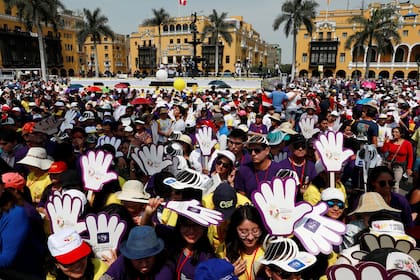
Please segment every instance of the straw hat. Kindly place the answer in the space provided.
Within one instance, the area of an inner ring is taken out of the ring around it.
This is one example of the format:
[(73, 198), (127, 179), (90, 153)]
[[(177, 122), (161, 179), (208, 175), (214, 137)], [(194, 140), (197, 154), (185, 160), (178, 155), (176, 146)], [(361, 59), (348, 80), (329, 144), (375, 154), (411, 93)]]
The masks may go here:
[(40, 168), (42, 170), (48, 170), (53, 162), (52, 160), (48, 159), (47, 154), (45, 148), (37, 147), (33, 147), (28, 150), (28, 151), (27, 155), (21, 160), (18, 163)]
[(372, 213), (385, 210), (385, 211), (396, 212), (400, 212), (402, 211), (391, 207), (385, 202), (383, 198), (379, 193), (375, 192), (365, 192), (360, 198), (357, 206), (356, 209), (352, 212), (348, 214), (349, 216), (354, 214), (363, 213)]
[(281, 131), (288, 134), (293, 135), (297, 134), (297, 133), (293, 128), (291, 123), (287, 122), (284, 122), (277, 128)]
[(282, 121), (281, 116), (279, 113), (274, 113), (273, 115), (269, 116), (270, 119), (280, 122)]

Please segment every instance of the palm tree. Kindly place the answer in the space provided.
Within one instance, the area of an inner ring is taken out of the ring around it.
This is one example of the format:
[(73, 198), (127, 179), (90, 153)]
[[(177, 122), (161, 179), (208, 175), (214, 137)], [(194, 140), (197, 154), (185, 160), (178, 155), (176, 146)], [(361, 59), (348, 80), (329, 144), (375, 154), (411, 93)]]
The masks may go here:
[(153, 14), (153, 18), (146, 19), (144, 20), (143, 25), (150, 26), (157, 26), (158, 28), (159, 51), (159, 56), (158, 60), (159, 64), (162, 63), (162, 55), (161, 34), (161, 27), (162, 25), (170, 22), (170, 16), (168, 12), (163, 8), (159, 8), (161, 9), (152, 9)]
[(276, 17), (273, 24), (273, 29), (277, 31), (282, 23), (285, 23), (284, 31), (287, 38), (291, 33), (293, 37), (293, 51), (292, 72), (291, 74), (293, 78), (295, 77), (296, 57), (296, 47), (297, 43), (296, 40), (298, 32), (302, 24), (304, 25), (308, 33), (311, 35), (313, 31), (313, 20), (316, 16), (316, 9), (318, 5), (315, 1), (309, 0), (289, 0), (282, 5), (282, 14)]
[(101, 43), (101, 38), (104, 36), (114, 39), (114, 34), (110, 27), (107, 25), (108, 19), (107, 17), (101, 14), (100, 8), (96, 8), (93, 12), (87, 9), (83, 9), (85, 20), (78, 23), (77, 26), (79, 30), (77, 36), (80, 44), (84, 44), (87, 38), (90, 37), (93, 43), (94, 47), (95, 71), (95, 77), (99, 77), (99, 67), (98, 60), (97, 45)]
[(232, 23), (226, 21), (227, 17), (226, 11), (219, 15), (215, 9), (213, 9), (213, 13), (209, 15), (210, 22), (204, 26), (203, 33), (202, 31), (201, 41), (203, 41), (206, 37), (210, 36), (210, 42), (215, 45), (215, 75), (218, 76), (219, 60), (219, 47), (218, 49), (219, 43), (219, 36), (230, 46), (232, 42), (232, 36), (230, 30), (236, 26)]
[(59, 15), (58, 8), (64, 9), (64, 5), (58, 0), (33, 0), (29, 1), (25, 0), (5, 0), (6, 7), (9, 8), (17, 7), (17, 15), (20, 20), (24, 23), (28, 30), (36, 29), (39, 47), (40, 60), (41, 68), (41, 78), (46, 81), (48, 77), (47, 76), (47, 66), (44, 37), (42, 30), (42, 23), (51, 23), (55, 31), (57, 31), (57, 27), (59, 20)]
[(401, 39), (397, 29), (399, 29), (398, 22), (398, 18), (392, 8), (387, 8), (383, 9), (372, 9), (370, 18), (366, 18), (362, 15), (357, 15), (351, 18), (349, 22), (359, 26), (361, 30), (350, 36), (349, 36), (345, 44), (345, 48), (349, 49), (353, 46), (359, 47), (367, 44), (368, 49), (367, 53), (365, 73), (365, 78), (368, 78), (370, 64), (372, 56), (372, 52), (373, 42), (376, 42), (377, 48), (379, 53), (384, 54), (393, 52), (393, 41), (398, 44)]

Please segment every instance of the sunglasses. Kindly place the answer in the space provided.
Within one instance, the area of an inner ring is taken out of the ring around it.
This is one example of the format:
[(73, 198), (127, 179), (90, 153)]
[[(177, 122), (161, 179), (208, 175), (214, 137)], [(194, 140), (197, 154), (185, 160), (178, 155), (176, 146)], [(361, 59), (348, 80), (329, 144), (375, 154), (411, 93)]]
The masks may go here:
[(344, 209), (345, 206), (343, 202), (339, 201), (329, 200), (326, 202), (329, 208), (331, 208), (335, 206), (336, 205), (337, 205), (339, 209)]
[(297, 142), (299, 143), (293, 143), (293, 145), (292, 145), (295, 150), (302, 148), (302, 149), (306, 149), (306, 143), (302, 142)]
[(380, 180), (382, 181), (378, 181), (379, 186), (382, 188), (386, 187), (387, 183), (388, 185), (388, 186), (392, 187), (395, 186), (396, 182), (395, 180), (391, 180), (385, 181), (387, 180)]
[(255, 148), (249, 148), (247, 149), (250, 154), (252, 154), (252, 152), (255, 152), (255, 154), (258, 154), (265, 150), (265, 148), (257, 147)]
[(226, 163), (221, 160), (217, 160), (219, 161), (216, 161), (216, 165), (219, 165), (220, 167), (220, 165), (225, 168), (227, 168), (231, 165), (228, 163)]

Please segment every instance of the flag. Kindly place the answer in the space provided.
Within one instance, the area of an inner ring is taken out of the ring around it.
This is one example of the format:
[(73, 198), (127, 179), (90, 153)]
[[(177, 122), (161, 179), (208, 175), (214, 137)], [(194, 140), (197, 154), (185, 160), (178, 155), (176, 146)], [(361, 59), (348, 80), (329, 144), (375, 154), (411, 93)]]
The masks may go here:
[(185, 6), (186, 6), (187, 2), (187, 0), (179, 0), (179, 4)]

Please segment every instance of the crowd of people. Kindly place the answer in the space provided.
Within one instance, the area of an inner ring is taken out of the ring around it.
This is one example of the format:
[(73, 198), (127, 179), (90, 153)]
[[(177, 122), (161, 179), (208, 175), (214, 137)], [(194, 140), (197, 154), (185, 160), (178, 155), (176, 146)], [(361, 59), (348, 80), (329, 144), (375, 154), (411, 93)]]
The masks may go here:
[[(379, 263), (386, 272), (403, 271), (415, 279), (420, 278), (420, 255), (416, 245), (420, 238), (420, 178), (420, 90), (415, 82), (397, 79), (371, 81), (364, 83), (332, 78), (321, 80), (297, 79), (288, 85), (277, 84), (275, 89), (238, 90), (210, 88), (178, 91), (172, 88), (113, 88), (71, 87), (54, 81), (6, 82), (0, 88), (1, 119), (0, 128), (0, 279), (242, 279), (339, 279), (333, 267), (346, 264), (361, 268), (366, 263)], [(325, 217), (346, 224), (339, 243), (334, 243), (331, 252), (310, 253), (297, 235), (276, 236), (269, 228), (253, 197), (262, 184), (276, 179), (293, 179), (297, 187), (295, 203), (306, 202), (313, 206), (326, 204)], [(117, 215), (126, 227), (116, 245), (108, 254), (98, 255), (92, 237), (76, 224), (67, 227), (67, 217), (54, 216), (55, 197), (63, 198), (63, 209), (67, 201), (81, 201), (80, 210), (74, 219), (83, 221), (93, 214)], [(343, 148), (353, 151), (338, 170), (328, 170), (322, 160), (314, 142), (331, 132), (343, 134)], [(102, 155), (113, 156), (108, 168), (101, 176), (113, 173), (93, 194), (85, 179), (89, 171), (82, 159), (90, 158), (91, 152)], [(202, 207), (223, 213), (223, 221), (205, 226), (201, 221), (202, 216), (189, 216), (165, 207), (169, 202), (198, 201)], [(405, 185), (412, 185), (407, 193)]]

